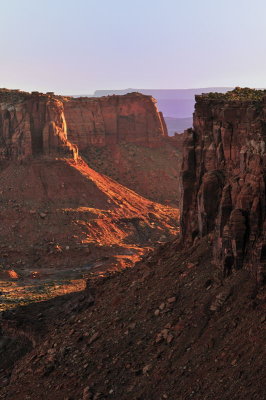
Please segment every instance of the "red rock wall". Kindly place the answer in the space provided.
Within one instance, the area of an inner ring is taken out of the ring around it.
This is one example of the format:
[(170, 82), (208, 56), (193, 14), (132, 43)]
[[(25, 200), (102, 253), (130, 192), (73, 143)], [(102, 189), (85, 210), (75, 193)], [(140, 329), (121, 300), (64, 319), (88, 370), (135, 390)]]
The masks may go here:
[(158, 112), (155, 100), (150, 96), (134, 93), (122, 96), (109, 96), (101, 98), (75, 98), (55, 96), (51, 93), (46, 95), (35, 92), (31, 94), (24, 92), (4, 90), (0, 90), (0, 153), (2, 158), (10, 158), (21, 159), (33, 155), (47, 155), (55, 153), (76, 153), (76, 146), (83, 151), (91, 145), (104, 145), (122, 143), (140, 143), (151, 145), (161, 142), (162, 138), (167, 137), (167, 130), (162, 115)]
[(161, 141), (162, 137), (168, 136), (166, 126), (162, 115), (157, 111), (156, 102), (151, 96), (147, 96), (137, 93), (131, 93), (123, 96), (109, 96), (97, 98), (87, 98), (69, 99), (64, 102), (64, 109), (68, 130), (68, 136), (69, 140), (78, 145), (79, 149), (83, 150), (91, 144), (97, 145), (116, 144), (124, 142), (131, 143), (138, 143), (151, 144)]
[(264, 279), (266, 261), (266, 241), (265, 196), (266, 161), (265, 149), (266, 133), (266, 99), (259, 101), (233, 101), (227, 102), (208, 99), (204, 96), (196, 96), (196, 103), (194, 117), (194, 128), (185, 132), (183, 162), (181, 178), (182, 183), (181, 208), (181, 223), (182, 237), (185, 244), (190, 244), (198, 237), (202, 237), (210, 233), (213, 238), (213, 256), (214, 264), (218, 265), (226, 276), (233, 270), (245, 267), (252, 269), (258, 280)]
[(76, 148), (67, 139), (67, 134), (62, 101), (49, 96), (45, 96), (36, 94), (31, 95), (27, 93), (18, 94), (11, 91), (0, 93), (0, 158), (16, 159), (20, 160), (29, 156), (42, 155), (61, 154), (74, 156), (77, 152)]

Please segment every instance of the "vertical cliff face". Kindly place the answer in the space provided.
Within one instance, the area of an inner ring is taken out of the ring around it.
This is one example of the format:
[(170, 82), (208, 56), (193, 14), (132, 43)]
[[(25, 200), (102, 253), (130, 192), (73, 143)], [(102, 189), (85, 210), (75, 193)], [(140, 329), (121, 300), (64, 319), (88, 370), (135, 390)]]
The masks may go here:
[(198, 237), (202, 237), (210, 233), (213, 239), (213, 262), (220, 267), (225, 275), (229, 274), (231, 270), (246, 267), (252, 269), (258, 280), (262, 279), (265, 272), (266, 258), (265, 184), (266, 170), (266, 157), (265, 153), (266, 131), (266, 97), (263, 91), (250, 91), (237, 89), (226, 95), (208, 95), (196, 96), (196, 103), (194, 117), (194, 129), (187, 131), (185, 136), (182, 175), (181, 225), (183, 241), (190, 244)]
[(157, 111), (156, 102), (151, 96), (145, 96), (138, 93), (131, 93), (123, 96), (110, 96), (99, 98), (70, 98), (64, 102), (65, 117), (67, 122), (69, 139), (74, 143), (82, 150), (86, 149), (90, 144), (102, 146), (110, 144), (127, 143), (141, 143), (150, 144), (155, 143), (168, 136), (166, 126), (162, 114)]
[(8, 91), (2, 90), (0, 93), (0, 152), (1, 158), (14, 159), (20, 160), (29, 156), (59, 154), (72, 156), (76, 154), (76, 148), (67, 139), (67, 129), (65, 121), (63, 106), (63, 102), (49, 95), (41, 95), (37, 93), (30, 94), (13, 91)]
[(167, 136), (167, 129), (162, 115), (158, 112), (155, 100), (150, 96), (145, 96), (138, 93), (133, 93), (122, 96), (109, 96), (101, 98), (76, 98), (56, 96), (51, 92), (45, 95), (37, 92), (29, 93), (13, 90), (0, 89), (0, 150), (2, 158), (14, 158), (20, 159), (33, 155), (47, 155), (55, 153), (75, 153), (77, 145), (80, 150), (84, 150), (91, 145), (102, 146), (110, 144), (127, 143), (140, 143), (151, 145), (158, 143)]

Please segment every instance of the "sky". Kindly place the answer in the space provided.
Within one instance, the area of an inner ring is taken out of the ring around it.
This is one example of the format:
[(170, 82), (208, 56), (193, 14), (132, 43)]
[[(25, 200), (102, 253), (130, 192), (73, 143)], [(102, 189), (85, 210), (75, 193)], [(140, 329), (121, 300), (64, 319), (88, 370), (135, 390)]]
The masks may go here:
[(153, 88), (191, 88), (217, 86), (235, 86), (266, 87), (266, 0), (55, 0), (0, 0), (0, 87), (27, 90), (52, 91), (63, 94), (92, 94), (96, 89)]

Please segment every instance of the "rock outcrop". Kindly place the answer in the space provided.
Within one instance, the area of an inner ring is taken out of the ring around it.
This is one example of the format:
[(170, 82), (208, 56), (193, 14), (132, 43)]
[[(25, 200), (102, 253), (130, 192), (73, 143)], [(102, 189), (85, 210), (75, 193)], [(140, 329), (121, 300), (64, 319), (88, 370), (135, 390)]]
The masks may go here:
[(245, 267), (252, 270), (258, 281), (263, 280), (266, 262), (266, 250), (265, 191), (266, 163), (265, 147), (266, 137), (266, 92), (237, 88), (225, 95), (212, 94), (197, 96), (194, 117), (194, 129), (186, 131), (184, 145), (184, 153), (182, 171), (181, 227), (183, 241), (187, 244), (192, 242), (197, 238), (211, 233), (213, 240), (213, 263), (220, 267), (226, 277), (232, 270)]
[(69, 140), (78, 145), (79, 149), (83, 150), (92, 144), (101, 146), (110, 144), (127, 143), (136, 143), (152, 145), (161, 141), (163, 137), (168, 137), (167, 130), (162, 114), (157, 109), (156, 104), (156, 100), (150, 96), (146, 96), (139, 93), (130, 93), (130, 94), (119, 96), (115, 95), (97, 98), (70, 98), (65, 100), (64, 105), (65, 116), (67, 124)]
[(0, 92), (0, 155), (1, 159), (16, 159), (20, 160), (30, 156), (43, 155), (60, 154), (66, 156), (77, 157), (77, 147), (71, 144), (67, 139), (67, 129), (65, 121), (63, 102), (51, 94), (44, 95), (37, 92), (30, 93), (2, 89)]
[(91, 145), (96, 145), (100, 146), (119, 143), (143, 143), (150, 145), (160, 142), (162, 138), (167, 137), (167, 129), (162, 116), (157, 109), (155, 100), (150, 96), (145, 96), (138, 93), (133, 93), (122, 96), (109, 96), (101, 98), (77, 98), (56, 96), (51, 92), (44, 94), (36, 92), (28, 93), (15, 90), (0, 89), (0, 150), (1, 158), (16, 159), (23, 159), (29, 156), (58, 154), (77, 156), (77, 147), (83, 151)]

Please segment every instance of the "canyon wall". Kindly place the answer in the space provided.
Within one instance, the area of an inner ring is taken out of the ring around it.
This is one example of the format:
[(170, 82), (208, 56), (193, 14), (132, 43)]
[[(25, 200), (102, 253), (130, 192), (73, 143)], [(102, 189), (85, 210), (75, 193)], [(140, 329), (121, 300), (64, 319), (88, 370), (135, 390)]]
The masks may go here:
[(64, 109), (62, 101), (50, 95), (42, 95), (36, 92), (31, 94), (23, 92), (3, 90), (0, 90), (0, 155), (1, 159), (16, 159), (20, 160), (30, 156), (60, 154), (66, 156), (77, 156), (77, 148), (70, 143), (67, 139), (67, 131), (64, 114)]
[(179, 197), (179, 175), (181, 160), (181, 144), (179, 138), (172, 138), (168, 136), (167, 128), (162, 113), (158, 112), (155, 99), (149, 96), (138, 93), (132, 93), (120, 96), (116, 95), (98, 98), (58, 96), (51, 92), (45, 94), (37, 92), (28, 93), (17, 90), (0, 89), (0, 160), (22, 160), (32, 157), (60, 157), (77, 158), (80, 151), (89, 165), (97, 171), (106, 175), (153, 201), (177, 205)]
[(84, 150), (90, 145), (103, 145), (123, 143), (137, 143), (150, 145), (161, 141), (163, 137), (168, 137), (167, 130), (162, 114), (158, 112), (155, 99), (150, 96), (146, 96), (139, 93), (131, 93), (126, 95), (118, 96), (115, 95), (98, 98), (70, 98), (65, 100), (64, 105), (65, 118), (67, 123), (69, 140), (78, 145), (80, 150)]
[(155, 100), (150, 96), (145, 96), (138, 93), (133, 93), (122, 96), (111, 96), (100, 98), (76, 98), (56, 96), (52, 93), (43, 94), (36, 92), (28, 93), (15, 90), (0, 89), (0, 152), (1, 158), (22, 159), (33, 155), (68, 154), (77, 156), (77, 146), (81, 151), (92, 145), (100, 146), (125, 142), (130, 143), (141, 143), (149, 145), (159, 142), (168, 134), (162, 115), (158, 112)]
[(262, 91), (247, 92), (248, 96), (241, 95), (241, 90), (237, 89), (227, 95), (217, 95), (213, 94), (197, 96), (194, 117), (194, 128), (185, 132), (183, 160), (181, 179), (182, 190), (181, 209), (181, 223), (182, 239), (187, 246), (198, 238), (209, 234), (213, 242), (213, 263), (223, 271), (224, 276), (230, 274), (232, 270), (245, 267), (253, 271), (259, 281), (264, 279), (266, 260), (265, 184), (266, 168), (265, 144), (266, 138), (266, 93)]

